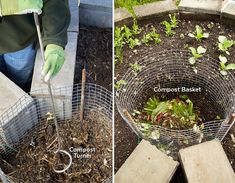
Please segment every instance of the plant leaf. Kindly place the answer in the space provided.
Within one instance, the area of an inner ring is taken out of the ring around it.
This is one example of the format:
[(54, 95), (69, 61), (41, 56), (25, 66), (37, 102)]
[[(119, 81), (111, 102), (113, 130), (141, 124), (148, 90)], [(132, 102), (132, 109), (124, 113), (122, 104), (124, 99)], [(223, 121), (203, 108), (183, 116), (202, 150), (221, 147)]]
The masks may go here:
[(195, 38), (194, 34), (190, 33), (187, 35), (192, 38)]
[(227, 71), (223, 70), (221, 70), (220, 73), (224, 76), (226, 76), (227, 75)]
[(220, 61), (225, 64), (226, 62), (227, 64), (227, 58), (225, 56), (221, 55), (220, 54), (219, 59)]
[(204, 38), (208, 38), (209, 37), (209, 33), (204, 33), (203, 36)]
[(224, 51), (225, 51), (225, 48), (224, 48), (222, 43), (218, 43), (219, 50)]
[(196, 34), (198, 35), (202, 34), (202, 28), (198, 25), (196, 25)]
[(200, 45), (197, 49), (197, 53), (200, 54), (202, 54), (206, 52), (206, 49), (201, 46)]
[(235, 70), (235, 64), (228, 64), (225, 68), (225, 70)]
[(161, 113), (166, 111), (168, 108), (168, 103), (166, 102), (160, 102), (157, 107), (157, 108), (153, 110), (152, 115), (151, 114), (152, 120), (154, 120), (155, 121), (157, 116)]
[(189, 48), (194, 56), (195, 55), (197, 54), (197, 53), (195, 48), (191, 47), (189, 47)]
[(194, 65), (196, 61), (197, 60), (193, 57), (190, 57), (189, 59), (189, 63), (192, 65)]
[(224, 36), (219, 36), (218, 38), (219, 42), (223, 44), (225, 40), (226, 40), (228, 39)]

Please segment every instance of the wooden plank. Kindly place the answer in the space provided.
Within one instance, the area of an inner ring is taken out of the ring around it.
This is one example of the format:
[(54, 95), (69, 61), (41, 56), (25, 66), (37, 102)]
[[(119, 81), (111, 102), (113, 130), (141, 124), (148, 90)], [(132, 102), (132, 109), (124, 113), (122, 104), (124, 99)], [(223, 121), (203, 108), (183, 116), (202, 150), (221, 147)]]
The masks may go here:
[(177, 168), (178, 164), (179, 163), (173, 160), (173, 159), (169, 157), (145, 140), (142, 140), (141, 142), (136, 148), (130, 156), (115, 175), (115, 183), (165, 183), (169, 182)]
[(183, 149), (179, 152), (181, 162), (185, 172), (187, 179), (189, 183), (235, 183), (235, 175), (227, 157), (219, 140), (212, 140), (214, 141), (210, 141)]

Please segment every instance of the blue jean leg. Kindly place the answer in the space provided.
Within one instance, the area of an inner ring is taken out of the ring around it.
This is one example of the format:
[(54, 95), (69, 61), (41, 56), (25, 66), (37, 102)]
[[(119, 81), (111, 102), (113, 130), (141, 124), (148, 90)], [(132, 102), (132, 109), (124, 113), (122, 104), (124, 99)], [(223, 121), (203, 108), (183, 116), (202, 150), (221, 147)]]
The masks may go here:
[(7, 75), (9, 78), (10, 79), (18, 85), (21, 86), (27, 85), (30, 81), (31, 82), (34, 65), (36, 53), (35, 48), (34, 50), (33, 45), (31, 45), (19, 51), (11, 53), (7, 53), (3, 55), (5, 62), (7, 70)]
[(0, 55), (0, 72), (2, 72), (5, 76), (7, 73), (5, 61), (3, 55)]

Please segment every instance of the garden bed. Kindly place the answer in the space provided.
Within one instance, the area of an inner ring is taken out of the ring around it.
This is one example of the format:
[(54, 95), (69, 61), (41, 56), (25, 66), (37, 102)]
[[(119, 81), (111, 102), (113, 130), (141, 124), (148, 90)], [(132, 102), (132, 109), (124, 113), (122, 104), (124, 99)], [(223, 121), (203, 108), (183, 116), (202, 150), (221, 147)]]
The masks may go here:
[[(205, 55), (208, 55), (214, 59), (218, 60), (221, 53), (218, 48), (218, 37), (222, 35), (226, 36), (230, 40), (235, 40), (235, 29), (233, 25), (226, 22), (221, 22), (218, 18), (214, 18), (211, 20), (205, 20), (206, 18), (195, 20), (194, 17), (191, 19), (180, 19), (178, 15), (176, 20), (180, 20), (177, 27), (172, 30), (176, 33), (172, 37), (166, 36), (165, 27), (160, 23), (166, 19), (170, 23), (168, 15), (163, 17), (139, 21), (138, 24), (142, 31), (138, 34), (133, 37), (139, 40), (143, 40), (144, 35), (152, 31), (154, 26), (161, 41), (156, 41), (159, 43), (154, 43), (154, 41), (149, 41), (147, 46), (143, 42), (139, 45), (137, 45), (131, 49), (128, 44), (124, 45), (123, 50), (123, 62), (118, 61), (116, 65), (115, 71), (116, 81), (116, 88), (118, 88), (118, 82), (130, 67), (135, 73), (134, 69), (138, 69), (138, 63), (134, 66), (129, 64), (135, 64), (138, 59), (143, 55), (148, 55), (145, 53), (155, 53), (167, 50), (186, 50), (190, 51), (189, 48), (190, 47), (198, 48), (199, 45), (207, 49)], [(120, 126), (124, 129), (126, 125), (119, 115), (116, 115), (116, 120), (115, 118), (117, 128), (116, 127), (115, 131), (120, 131), (120, 133), (116, 134), (115, 141), (116, 146), (115, 151), (115, 162), (119, 162), (115, 164), (115, 168), (116, 172), (121, 165), (120, 162), (124, 162), (126, 157), (122, 154), (130, 154), (133, 148), (137, 143), (137, 138), (134, 134), (131, 139), (126, 133), (133, 133), (129, 127), (129, 132), (121, 133)], [(228, 157), (234, 169), (235, 169), (234, 160), (234, 154), (232, 151), (234, 148), (234, 144), (231, 140), (229, 133), (225, 139), (223, 144)], [(209, 33), (209, 38), (198, 41), (194, 38), (187, 35), (190, 33), (194, 33), (196, 25), (199, 25), (204, 33)], [(212, 111), (210, 110), (208, 116), (208, 110), (204, 108), (201, 110), (205, 119), (210, 120), (214, 119), (220, 111), (216, 111), (216, 107)], [(229, 49), (230, 55), (225, 54), (227, 58), (228, 62), (225, 64), (235, 63), (235, 48), (234, 46)], [(200, 98), (201, 106), (207, 106), (208, 102), (207, 99), (202, 92), (200, 96), (195, 94), (195, 98)], [(143, 93), (143, 99), (141, 103), (140, 101), (140, 106), (145, 104), (149, 96), (149, 94), (147, 98)], [(121, 148), (125, 142), (129, 144), (129, 142), (136, 142), (135, 145), (127, 145), (126, 149)], [(119, 136), (123, 139), (129, 138), (128, 142), (123, 140), (121, 143)], [(218, 74), (221, 70), (220, 66), (218, 63)], [(230, 70), (226, 71), (234, 74), (234, 70)], [(235, 133), (233, 127), (230, 133)], [(135, 43), (139, 43), (135, 39)], [(168, 96), (168, 98), (172, 98), (172, 96)], [(133, 26), (130, 23), (129, 27)], [(193, 68), (191, 72), (194, 72)], [(122, 146), (118, 145), (122, 144)]]
[(81, 25), (80, 30), (78, 37), (77, 54), (77, 61), (76, 66), (74, 83), (79, 83), (81, 78), (81, 66), (86, 65), (87, 73), (87, 78), (89, 82), (95, 83), (100, 85), (112, 91), (112, 57), (112, 28), (104, 28), (90, 27)]

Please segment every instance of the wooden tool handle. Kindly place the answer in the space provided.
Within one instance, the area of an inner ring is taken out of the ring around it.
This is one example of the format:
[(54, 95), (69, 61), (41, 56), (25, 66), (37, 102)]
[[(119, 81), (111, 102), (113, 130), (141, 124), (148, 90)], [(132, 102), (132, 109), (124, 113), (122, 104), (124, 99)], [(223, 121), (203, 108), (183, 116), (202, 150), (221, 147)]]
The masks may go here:
[(84, 104), (85, 94), (85, 90), (86, 76), (86, 72), (85, 67), (82, 71), (82, 79), (81, 94), (81, 98), (80, 113), (80, 120), (83, 120), (84, 114)]

